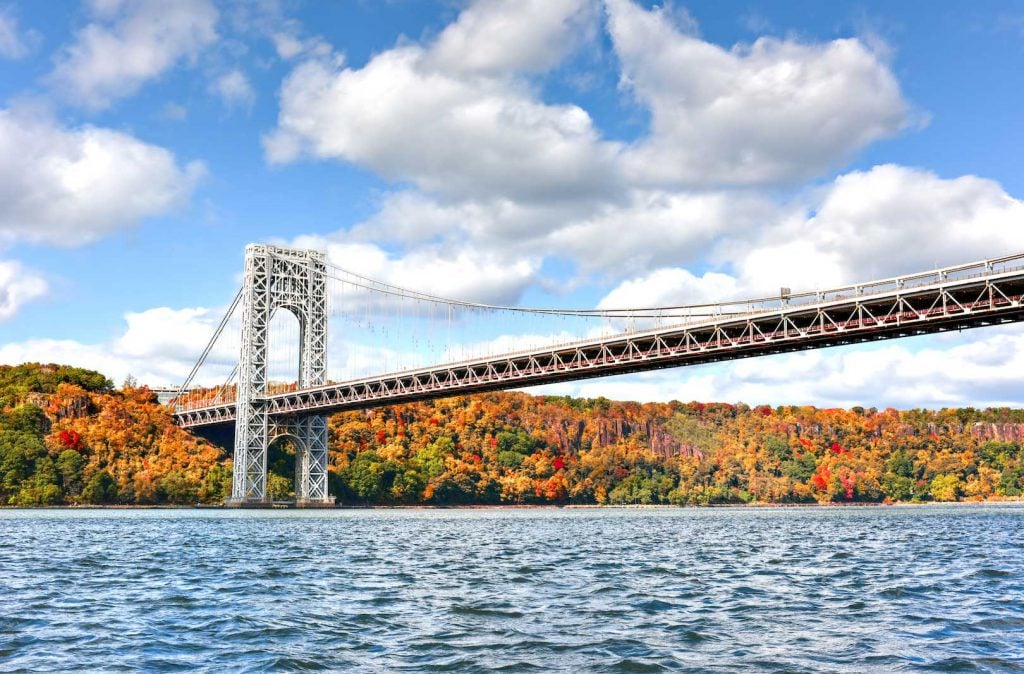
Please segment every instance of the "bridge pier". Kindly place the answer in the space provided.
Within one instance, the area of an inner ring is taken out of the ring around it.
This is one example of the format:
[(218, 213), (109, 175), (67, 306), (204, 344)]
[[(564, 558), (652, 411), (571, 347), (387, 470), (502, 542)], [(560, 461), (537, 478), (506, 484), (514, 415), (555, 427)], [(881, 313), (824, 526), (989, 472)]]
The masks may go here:
[(327, 294), (324, 255), (318, 252), (252, 244), (246, 250), (242, 298), (242, 334), (239, 367), (232, 495), (225, 505), (232, 507), (273, 507), (272, 496), (267, 489), (267, 457), (269, 444), (279, 436), (288, 435), (296, 440), (296, 505), (300, 507), (320, 507), (334, 505), (327, 486), (327, 416), (320, 414), (283, 418), (272, 417), (267, 411), (269, 327), (274, 312), (279, 309), (289, 311), (297, 318), (301, 332), (297, 382), (301, 389), (326, 383), (327, 343)]

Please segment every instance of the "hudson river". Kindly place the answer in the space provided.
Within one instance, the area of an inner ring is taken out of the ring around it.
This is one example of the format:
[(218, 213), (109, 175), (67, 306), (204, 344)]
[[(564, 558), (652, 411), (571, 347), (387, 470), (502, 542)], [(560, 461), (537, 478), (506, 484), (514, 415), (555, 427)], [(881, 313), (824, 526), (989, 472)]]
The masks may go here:
[(959, 507), (671, 509), (237, 511), (201, 510), (94, 510), (0, 511), (0, 671), (136, 670), (543, 671), (1024, 671), (1024, 506)]

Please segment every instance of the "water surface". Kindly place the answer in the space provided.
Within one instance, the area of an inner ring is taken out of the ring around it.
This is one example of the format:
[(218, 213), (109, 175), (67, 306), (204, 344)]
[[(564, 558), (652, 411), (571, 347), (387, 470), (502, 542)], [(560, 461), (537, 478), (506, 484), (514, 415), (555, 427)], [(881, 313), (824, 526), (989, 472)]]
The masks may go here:
[(134, 670), (173, 671), (333, 670), (356, 671), (1024, 671), (1024, 506), (975, 507), (312, 511), (90, 510), (0, 511), (0, 671)]

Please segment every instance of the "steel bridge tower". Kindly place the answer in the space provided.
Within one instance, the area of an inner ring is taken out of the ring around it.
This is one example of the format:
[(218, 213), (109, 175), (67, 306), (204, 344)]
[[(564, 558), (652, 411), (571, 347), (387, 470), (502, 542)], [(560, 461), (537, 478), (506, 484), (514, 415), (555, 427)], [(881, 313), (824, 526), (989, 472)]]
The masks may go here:
[(227, 506), (268, 506), (273, 503), (267, 489), (267, 457), (269, 444), (279, 437), (290, 436), (296, 444), (296, 466), (295, 493), (297, 506), (331, 505), (334, 501), (327, 492), (327, 415), (317, 414), (285, 417), (271, 416), (267, 408), (268, 329), (275, 311), (282, 308), (297, 317), (300, 331), (300, 354), (298, 368), (298, 387), (302, 389), (326, 384), (328, 319), (325, 258), (321, 252), (252, 244), (246, 247), (242, 300), (241, 352), (239, 361), (232, 494)]

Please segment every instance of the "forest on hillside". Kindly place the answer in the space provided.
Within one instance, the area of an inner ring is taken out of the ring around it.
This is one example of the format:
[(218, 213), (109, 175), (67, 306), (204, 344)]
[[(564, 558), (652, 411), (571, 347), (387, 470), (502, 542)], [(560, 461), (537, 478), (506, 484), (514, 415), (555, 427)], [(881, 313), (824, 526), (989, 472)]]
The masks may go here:
[[(1024, 496), (1024, 409), (876, 410), (709, 403), (642, 403), (532, 395), (510, 392), (457, 397), (333, 415), (330, 419), (330, 491), (343, 504), (678, 504), (947, 501), (1016, 498)], [(147, 388), (117, 387), (102, 374), (73, 367), (32, 363), (0, 367), (0, 504), (23, 506), (74, 504), (175, 504), (220, 503), (230, 492), (230, 452), (175, 426), (169, 412)], [(295, 450), (284, 440), (271, 446), (269, 487), (277, 500), (292, 497)]]

